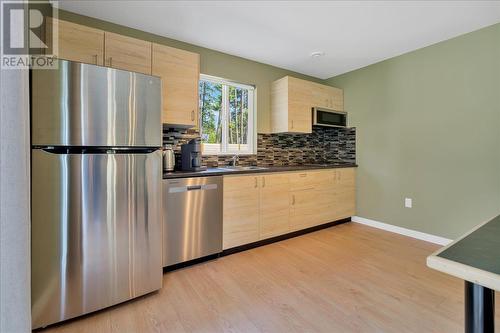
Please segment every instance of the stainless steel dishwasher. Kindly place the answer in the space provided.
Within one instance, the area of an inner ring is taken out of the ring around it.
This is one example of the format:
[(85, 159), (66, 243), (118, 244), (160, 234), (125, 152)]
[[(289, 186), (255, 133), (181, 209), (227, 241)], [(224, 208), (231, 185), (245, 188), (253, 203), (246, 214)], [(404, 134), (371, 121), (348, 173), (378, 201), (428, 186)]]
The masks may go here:
[(222, 188), (223, 184), (221, 176), (203, 177), (168, 179), (163, 179), (163, 267), (222, 252)]

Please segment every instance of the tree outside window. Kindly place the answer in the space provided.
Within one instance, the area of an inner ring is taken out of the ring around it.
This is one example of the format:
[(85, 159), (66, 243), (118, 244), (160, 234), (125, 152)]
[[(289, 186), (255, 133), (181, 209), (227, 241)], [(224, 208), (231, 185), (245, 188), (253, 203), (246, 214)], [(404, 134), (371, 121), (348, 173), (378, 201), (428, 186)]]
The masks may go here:
[(254, 101), (255, 87), (231, 82), (221, 79), (202, 75), (199, 85), (199, 93), (201, 120), (201, 127), (200, 129), (203, 146), (203, 154), (207, 155), (214, 154), (254, 154), (255, 145), (254, 110)]

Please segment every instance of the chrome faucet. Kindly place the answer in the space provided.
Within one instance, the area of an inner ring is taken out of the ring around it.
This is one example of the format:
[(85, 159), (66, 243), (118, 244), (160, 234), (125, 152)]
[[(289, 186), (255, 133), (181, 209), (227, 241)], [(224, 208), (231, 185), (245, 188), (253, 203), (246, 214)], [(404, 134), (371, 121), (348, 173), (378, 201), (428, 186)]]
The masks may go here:
[(235, 154), (232, 158), (232, 162), (231, 163), (233, 167), (236, 167), (239, 161), (239, 155)]

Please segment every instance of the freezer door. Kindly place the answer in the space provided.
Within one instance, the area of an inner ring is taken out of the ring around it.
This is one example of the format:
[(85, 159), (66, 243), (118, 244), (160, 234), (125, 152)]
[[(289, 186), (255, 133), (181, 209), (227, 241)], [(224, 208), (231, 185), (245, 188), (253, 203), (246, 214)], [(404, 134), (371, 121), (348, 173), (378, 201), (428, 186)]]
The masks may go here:
[(32, 121), (32, 144), (36, 146), (112, 146), (159, 147), (162, 143), (161, 104), (161, 79), (157, 77), (121, 70), (63, 60), (58, 60), (58, 70), (35, 69), (31, 71)]
[(159, 289), (162, 285), (162, 271), (161, 152), (128, 154), (55, 154), (36, 149), (32, 153), (32, 326), (36, 328), (98, 310)]

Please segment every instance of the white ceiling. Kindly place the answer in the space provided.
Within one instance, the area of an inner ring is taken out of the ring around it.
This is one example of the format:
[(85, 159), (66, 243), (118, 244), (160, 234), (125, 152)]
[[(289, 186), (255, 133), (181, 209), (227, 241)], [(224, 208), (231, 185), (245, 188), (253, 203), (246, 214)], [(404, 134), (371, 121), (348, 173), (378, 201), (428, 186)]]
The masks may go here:
[[(278, 1), (86, 1), (65, 0), (59, 2), (59, 7), (67, 10), (198, 45), (324, 79), (352, 70), (500, 22), (500, 1)], [(318, 58), (311, 58), (310, 53), (321, 50), (325, 55)]]

